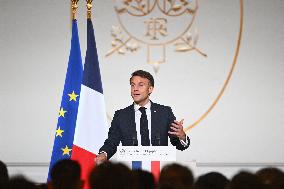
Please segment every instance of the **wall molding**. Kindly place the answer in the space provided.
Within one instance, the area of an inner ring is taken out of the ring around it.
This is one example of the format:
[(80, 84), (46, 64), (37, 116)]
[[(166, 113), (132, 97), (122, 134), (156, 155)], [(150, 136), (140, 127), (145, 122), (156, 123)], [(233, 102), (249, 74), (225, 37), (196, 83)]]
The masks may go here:
[(49, 167), (49, 163), (45, 162), (6, 162), (4, 163), (8, 166), (6, 167)]
[(228, 162), (197, 162), (196, 165), (198, 167), (272, 167), (284, 167), (284, 162), (248, 162)]

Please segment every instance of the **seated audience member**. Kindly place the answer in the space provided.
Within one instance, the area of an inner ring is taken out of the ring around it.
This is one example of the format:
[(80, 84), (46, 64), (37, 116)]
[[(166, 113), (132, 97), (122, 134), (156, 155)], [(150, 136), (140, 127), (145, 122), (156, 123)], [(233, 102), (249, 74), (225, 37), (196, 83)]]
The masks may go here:
[(199, 176), (194, 185), (194, 189), (225, 189), (225, 188), (229, 181), (223, 174), (215, 172), (212, 172)]
[(229, 183), (226, 189), (264, 189), (263, 185), (261, 182), (260, 178), (253, 174), (248, 172), (242, 171), (241, 172), (235, 175)]
[(169, 188), (170, 186), (171, 185), (176, 187), (179, 186), (185, 189), (190, 189), (194, 186), (193, 185), (194, 180), (193, 175), (190, 169), (184, 166), (175, 163), (167, 165), (166, 166), (162, 168), (160, 175), (159, 182), (160, 187), (159, 187), (160, 189), (162, 184), (163, 188)]
[(80, 164), (76, 161), (68, 159), (58, 161), (52, 168), (51, 171), (51, 180), (48, 184), (48, 188), (51, 189), (79, 189), (83, 188), (83, 182), (81, 179), (81, 169)]
[(8, 185), (7, 189), (38, 189), (38, 188), (35, 184), (24, 177), (22, 176), (14, 176), (16, 177), (11, 178)]
[(277, 168), (269, 167), (268, 168), (264, 168), (256, 172), (256, 175), (260, 178), (266, 189), (284, 189), (284, 172)]
[(6, 164), (4, 162), (0, 161), (0, 188), (5, 188), (7, 185), (9, 181), (8, 170)]
[(116, 163), (106, 162), (99, 165), (92, 170), (89, 178), (90, 188), (93, 189), (130, 189), (135, 188), (135, 183), (133, 175), (130, 169), (124, 165), (120, 163)]
[(155, 189), (155, 182), (154, 177), (150, 172), (142, 170), (135, 170), (134, 169), (133, 174), (136, 179), (137, 187), (137, 189)]

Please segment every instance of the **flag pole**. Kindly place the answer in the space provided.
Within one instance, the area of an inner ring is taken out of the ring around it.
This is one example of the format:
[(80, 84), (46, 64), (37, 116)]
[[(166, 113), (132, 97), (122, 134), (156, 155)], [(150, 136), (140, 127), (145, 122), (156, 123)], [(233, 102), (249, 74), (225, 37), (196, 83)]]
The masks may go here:
[(91, 15), (92, 1), (94, 0), (86, 0), (87, 4), (86, 3), (87, 11), (87, 19), (91, 19)]
[(74, 135), (76, 127), (76, 123), (78, 111), (80, 96), (82, 79), (83, 73), (83, 69), (78, 31), (76, 16), (77, 8), (78, 8), (77, 4), (79, 0), (72, 0), (72, 25), (71, 44), (68, 62), (65, 80), (63, 90), (61, 102), (56, 129), (53, 148), (50, 163), (48, 176), (48, 180), (51, 181), (51, 171), (54, 165), (59, 161), (63, 159), (70, 159), (72, 156), (74, 143)]
[(77, 15), (78, 1), (80, 0), (71, 0), (71, 10), (72, 18), (71, 16), (72, 20), (76, 20), (77, 19)]
[(89, 189), (89, 175), (95, 164), (94, 160), (96, 157), (107, 136), (108, 127), (104, 101), (103, 91), (98, 58), (93, 25), (92, 26), (91, 16), (92, 0), (86, 0), (87, 16), (87, 46), (82, 80), (81, 87), (80, 100), (80, 104), (78, 110), (78, 114), (76, 122), (76, 129), (75, 131), (71, 159), (75, 160), (79, 162), (81, 166), (82, 175), (81, 176), (82, 180), (85, 180), (84, 189)]

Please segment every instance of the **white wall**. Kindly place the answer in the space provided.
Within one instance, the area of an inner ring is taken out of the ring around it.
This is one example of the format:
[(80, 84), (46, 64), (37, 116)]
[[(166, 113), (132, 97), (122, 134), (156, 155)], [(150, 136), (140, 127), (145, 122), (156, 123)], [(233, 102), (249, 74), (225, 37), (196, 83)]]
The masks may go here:
[[(185, 152), (178, 152), (179, 162), (196, 161), (196, 175), (212, 170), (218, 170), (230, 176), (242, 168), (255, 170), (261, 167), (271, 165), (283, 168), (284, 164), (284, 136), (284, 90), (283, 86), (284, 76), (284, 42), (284, 2), (280, 0), (252, 0), (244, 2), (244, 31), (238, 61), (231, 80), (221, 99), (205, 119), (187, 133), (192, 140), (191, 147)], [(11, 174), (22, 172), (38, 181), (45, 180), (47, 169), (51, 154), (59, 106), (65, 77), (70, 45), (70, 17), (69, 2), (52, 0), (41, 1), (33, 0), (0, 0), (0, 159), (8, 164)], [(235, 0), (212, 1), (202, 0), (195, 24), (199, 34), (198, 47), (208, 54), (207, 59), (195, 53), (180, 54), (173, 51), (173, 46), (167, 46), (167, 61), (160, 68), (159, 73), (155, 74), (156, 86), (152, 97), (153, 101), (172, 106), (178, 119), (185, 118), (185, 125), (191, 125), (208, 109), (219, 92), (233, 62), (239, 26), (239, 1)], [(112, 115), (115, 110), (131, 103), (129, 92), (128, 78), (135, 69), (144, 69), (154, 73), (152, 66), (146, 63), (146, 48), (142, 44), (138, 52), (124, 56), (115, 54), (107, 58), (105, 56), (111, 46), (110, 30), (112, 25), (119, 25), (113, 10), (112, 0), (102, 1), (94, 1), (93, 19), (106, 101), (107, 112)], [(78, 21), (82, 54), (84, 58), (86, 39), (85, 2), (80, 0)]]

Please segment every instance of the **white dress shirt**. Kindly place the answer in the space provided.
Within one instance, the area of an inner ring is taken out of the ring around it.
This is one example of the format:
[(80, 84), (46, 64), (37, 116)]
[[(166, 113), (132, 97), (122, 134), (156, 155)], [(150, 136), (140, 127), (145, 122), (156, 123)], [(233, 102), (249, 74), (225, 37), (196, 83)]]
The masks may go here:
[[(141, 106), (135, 103), (134, 102), (135, 119), (136, 128), (137, 134), (138, 146), (142, 145), (141, 144), (140, 125), (140, 119), (142, 114), (140, 110), (139, 109)], [(150, 147), (151, 145), (151, 101), (150, 101), (144, 106), (146, 108), (146, 112), (148, 123), (149, 137), (150, 143)], [(183, 146), (187, 146), (188, 144), (187, 136), (186, 135), (186, 140), (184, 141), (180, 139), (180, 141)]]
[[(140, 119), (142, 114), (140, 110), (139, 109), (141, 106), (135, 103), (134, 103), (135, 119), (136, 128), (137, 134), (138, 146), (142, 145), (141, 144), (140, 125)], [(151, 102), (149, 101), (144, 107), (146, 108), (146, 112), (148, 123), (149, 136), (150, 144), (151, 146), (151, 108), (150, 110), (151, 106)]]

